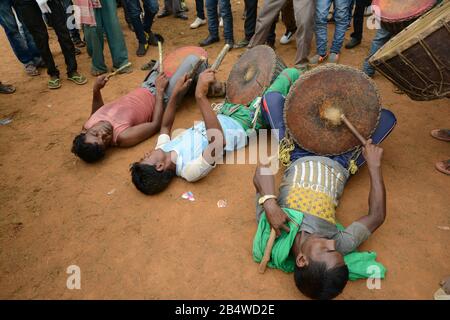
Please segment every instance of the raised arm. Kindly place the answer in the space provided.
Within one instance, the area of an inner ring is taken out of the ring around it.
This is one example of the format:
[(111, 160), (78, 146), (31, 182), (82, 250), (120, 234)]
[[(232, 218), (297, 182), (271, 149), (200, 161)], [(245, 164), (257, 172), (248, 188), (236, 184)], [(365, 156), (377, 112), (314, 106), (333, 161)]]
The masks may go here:
[(367, 227), (370, 232), (374, 232), (377, 228), (383, 224), (386, 214), (386, 193), (381, 168), (381, 162), (383, 151), (383, 149), (378, 146), (372, 144), (372, 140), (369, 139), (363, 149), (363, 155), (366, 160), (369, 171), (370, 181), (369, 204), (369, 211), (368, 215), (364, 216), (357, 220), (359, 222)]
[[(222, 157), (223, 149), (226, 144), (224, 133), (216, 114), (212, 108), (208, 98), (207, 97), (209, 87), (215, 80), (215, 73), (212, 69), (207, 69), (200, 74), (197, 85), (195, 95), (197, 104), (201, 111), (207, 132), (207, 136), (209, 144), (203, 154), (204, 159), (211, 165), (215, 163), (217, 157)], [(219, 131), (222, 136), (222, 139), (217, 139), (216, 135)], [(216, 154), (214, 150), (222, 150), (221, 154)]]
[(104, 87), (108, 81), (107, 75), (102, 75), (98, 77), (97, 78), (94, 84), (93, 91), (92, 107), (91, 111), (91, 115), (104, 105), (103, 99), (102, 96), (101, 91)]

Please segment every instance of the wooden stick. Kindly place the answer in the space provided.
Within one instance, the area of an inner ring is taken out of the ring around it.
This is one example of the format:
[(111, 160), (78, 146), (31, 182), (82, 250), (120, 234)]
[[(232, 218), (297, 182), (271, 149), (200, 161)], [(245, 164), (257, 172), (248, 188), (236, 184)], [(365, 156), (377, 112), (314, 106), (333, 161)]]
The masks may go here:
[(263, 274), (265, 271), (267, 264), (270, 260), (272, 250), (276, 236), (276, 234), (275, 229), (271, 228), (271, 232), (265, 249), (264, 255), (260, 263), (259, 268), (259, 273)]
[(131, 61), (130, 63), (129, 61), (128, 63), (117, 69), (113, 72), (106, 76), (108, 77), (106, 77), (109, 81), (109, 77), (110, 78), (114, 76), (119, 73), (119, 72), (132, 65)]
[(159, 40), (158, 42), (159, 59), (159, 72), (160, 74), (163, 73), (163, 57), (162, 44)]
[(217, 57), (215, 61), (211, 67), (212, 70), (215, 71), (218, 69), (223, 60), (225, 56), (231, 48), (229, 44), (226, 44), (221, 51)]
[(188, 79), (190, 79), (194, 78), (200, 67), (206, 60), (206, 57), (202, 56), (192, 68), (190, 72), (188, 74)]
[(364, 145), (366, 144), (366, 140), (364, 138), (359, 132), (353, 125), (345, 116), (344, 114), (341, 114), (340, 118), (354, 135), (357, 137), (360, 142)]

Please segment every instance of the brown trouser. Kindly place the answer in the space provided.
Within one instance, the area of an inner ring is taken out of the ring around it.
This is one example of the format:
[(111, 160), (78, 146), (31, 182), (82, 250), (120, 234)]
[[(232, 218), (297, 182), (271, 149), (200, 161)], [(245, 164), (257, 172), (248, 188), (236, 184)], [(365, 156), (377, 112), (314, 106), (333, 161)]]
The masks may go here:
[[(310, 52), (311, 44), (314, 32), (314, 24), (315, 0), (293, 0), (294, 13), (297, 29), (296, 36), (297, 52), (295, 64), (306, 63)], [(268, 35), (272, 24), (278, 16), (280, 11), (288, 0), (266, 0), (257, 20), (255, 33), (250, 42), (248, 47), (251, 48), (257, 45), (264, 44)]]

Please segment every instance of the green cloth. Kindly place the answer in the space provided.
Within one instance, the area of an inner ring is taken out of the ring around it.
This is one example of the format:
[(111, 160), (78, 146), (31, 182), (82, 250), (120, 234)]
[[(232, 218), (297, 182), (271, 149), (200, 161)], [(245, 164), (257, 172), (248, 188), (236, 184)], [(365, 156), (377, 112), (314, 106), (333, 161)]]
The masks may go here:
[[(275, 240), (272, 251), (270, 260), (267, 265), (271, 268), (276, 268), (288, 273), (294, 271), (295, 265), (295, 258), (290, 254), (293, 243), (303, 220), (303, 213), (289, 208), (282, 208), (285, 212), (295, 223), (289, 221), (288, 225), (291, 231), (288, 233), (282, 230), (280, 236)], [(376, 271), (380, 271), (379, 275), (382, 280), (385, 277), (386, 269), (382, 264), (376, 261), (376, 252), (356, 252), (356, 251), (344, 256), (344, 260), (349, 270), (349, 279), (354, 280), (363, 279), (376, 276), (373, 275), (373, 266), (377, 267)], [(266, 217), (265, 213), (263, 213), (259, 222), (257, 231), (253, 243), (253, 260), (259, 263), (262, 260), (268, 239), (269, 240), (271, 228)], [(343, 225), (337, 224), (338, 230), (344, 230)]]
[[(260, 105), (261, 97), (257, 97), (246, 106), (245, 105), (235, 104), (229, 102), (225, 102), (219, 112), (219, 113), (230, 117), (239, 122), (243, 127), (245, 131), (253, 128), (252, 122), (256, 111)], [(299, 70), (295, 68), (285, 68), (271, 85), (264, 93), (273, 92), (275, 91), (280, 93), (285, 97), (288, 93), (290, 88), (295, 81), (299, 78), (300, 74)], [(263, 118), (261, 112), (259, 112), (257, 118), (255, 126), (255, 130), (258, 130), (262, 128), (270, 128)]]

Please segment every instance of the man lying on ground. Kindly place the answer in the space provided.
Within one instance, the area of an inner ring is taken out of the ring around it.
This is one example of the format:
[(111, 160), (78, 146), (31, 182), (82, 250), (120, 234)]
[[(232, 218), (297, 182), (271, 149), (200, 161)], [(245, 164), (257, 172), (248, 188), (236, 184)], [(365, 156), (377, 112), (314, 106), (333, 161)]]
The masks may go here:
[[(368, 266), (378, 264), (374, 260), (376, 256), (369, 254), (358, 258), (356, 269), (361, 268), (361, 263), (365, 262), (364, 270), (355, 270), (355, 265), (347, 257), (379, 227), (383, 224), (386, 214), (386, 194), (381, 169), (382, 149), (376, 145), (384, 140), (396, 124), (395, 116), (389, 111), (383, 108), (378, 126), (371, 138), (362, 149), (362, 153), (353, 151), (336, 156), (318, 156), (302, 149), (296, 145), (290, 156), (291, 163), (284, 173), (278, 196), (276, 196), (274, 175), (261, 174), (262, 167), (257, 168), (254, 178), (254, 183), (257, 193), (257, 213), (258, 229), (254, 240), (253, 251), (254, 260), (260, 262), (263, 256), (271, 228), (275, 230), (277, 236), (272, 251), (269, 267), (277, 268), (287, 272), (294, 272), (294, 280), (299, 290), (308, 297), (316, 299), (332, 299), (342, 292), (350, 276), (359, 271), (363, 278)], [(344, 229), (336, 222), (335, 211), (349, 176), (349, 167), (353, 162), (360, 168), (366, 160), (370, 178), (369, 213), (356, 221)], [(283, 118), (283, 109), (285, 97), (276, 92), (270, 92), (263, 97), (263, 116), (273, 129), (278, 129), (280, 141), (285, 135), (285, 126)]]
[[(257, 97), (247, 106), (228, 103), (222, 104), (217, 115), (212, 108), (207, 96), (210, 86), (217, 86), (214, 72), (209, 69), (201, 73), (196, 89), (196, 100), (204, 120), (177, 137), (171, 140), (170, 135), (174, 117), (174, 106), (166, 108), (156, 148), (145, 156), (141, 161), (133, 164), (131, 170), (132, 180), (138, 190), (148, 195), (155, 194), (165, 189), (175, 175), (179, 176), (190, 182), (196, 181), (206, 176), (216, 165), (217, 160), (222, 159), (225, 151), (233, 151), (244, 147), (247, 143), (247, 131), (253, 129), (258, 130), (262, 128), (267, 128), (268, 124), (264, 121), (259, 111), (261, 98)], [(296, 80), (299, 75), (298, 69), (290, 68), (283, 71), (268, 91), (274, 90)]]
[(93, 96), (91, 116), (84, 125), (80, 134), (76, 136), (73, 142), (72, 152), (88, 163), (96, 162), (105, 156), (105, 151), (111, 147), (131, 147), (149, 138), (159, 131), (164, 111), (164, 106), (174, 94), (177, 101), (184, 97), (185, 91), (175, 91), (176, 84), (197, 62), (199, 58), (193, 55), (189, 55), (169, 80), (164, 74), (158, 75), (158, 63), (154, 66), (140, 88), (135, 89), (126, 95), (109, 103), (104, 104), (101, 91), (108, 81), (107, 75), (98, 77), (93, 89)]

